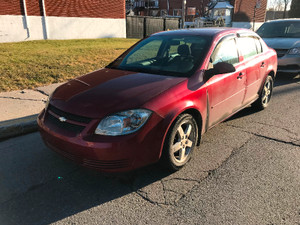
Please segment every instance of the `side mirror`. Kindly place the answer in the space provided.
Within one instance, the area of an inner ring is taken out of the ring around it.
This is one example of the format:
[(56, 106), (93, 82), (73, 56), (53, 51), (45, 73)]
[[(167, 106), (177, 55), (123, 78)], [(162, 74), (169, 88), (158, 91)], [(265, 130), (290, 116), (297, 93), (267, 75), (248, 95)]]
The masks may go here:
[(208, 80), (215, 75), (229, 73), (235, 72), (236, 70), (234, 66), (232, 64), (224, 62), (220, 62), (216, 64), (215, 64), (212, 69), (210, 69), (205, 71), (205, 75), (206, 81)]

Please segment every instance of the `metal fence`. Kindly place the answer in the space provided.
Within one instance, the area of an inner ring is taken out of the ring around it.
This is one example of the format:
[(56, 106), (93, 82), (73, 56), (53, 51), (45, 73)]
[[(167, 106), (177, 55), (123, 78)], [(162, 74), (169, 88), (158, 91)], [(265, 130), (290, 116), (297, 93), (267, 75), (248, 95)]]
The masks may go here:
[(126, 21), (126, 33), (127, 38), (138, 38), (140, 39), (148, 36), (156, 32), (168, 30), (177, 29), (180, 27), (180, 18), (167, 18), (155, 17), (135, 16), (127, 16)]

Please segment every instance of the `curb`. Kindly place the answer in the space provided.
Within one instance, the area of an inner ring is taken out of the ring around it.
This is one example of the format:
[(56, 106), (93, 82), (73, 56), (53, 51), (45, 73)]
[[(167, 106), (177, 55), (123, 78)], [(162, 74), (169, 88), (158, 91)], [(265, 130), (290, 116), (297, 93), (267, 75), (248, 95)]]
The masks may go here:
[(38, 114), (35, 114), (33, 115), (21, 118), (0, 122), (0, 140), (9, 138), (25, 134), (32, 132), (37, 131), (38, 128), (37, 123), (37, 118)]

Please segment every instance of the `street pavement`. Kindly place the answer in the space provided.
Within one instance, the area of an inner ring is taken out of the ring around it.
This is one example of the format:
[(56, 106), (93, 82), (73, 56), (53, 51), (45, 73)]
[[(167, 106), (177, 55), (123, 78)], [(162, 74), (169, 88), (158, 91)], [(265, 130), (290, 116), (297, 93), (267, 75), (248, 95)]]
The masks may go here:
[(156, 164), (123, 175), (106, 175), (85, 169), (61, 158), (45, 146), (37, 132), (5, 140), (0, 143), (0, 224), (108, 224), (256, 224), (291, 224), (300, 225), (300, 219), (300, 82), (300, 77), (286, 77), (280, 74), (275, 83), (274, 94), (268, 108), (262, 111), (256, 111), (249, 107), (208, 131), (202, 138), (200, 147), (195, 151), (192, 159), (186, 167), (175, 173), (170, 173)]

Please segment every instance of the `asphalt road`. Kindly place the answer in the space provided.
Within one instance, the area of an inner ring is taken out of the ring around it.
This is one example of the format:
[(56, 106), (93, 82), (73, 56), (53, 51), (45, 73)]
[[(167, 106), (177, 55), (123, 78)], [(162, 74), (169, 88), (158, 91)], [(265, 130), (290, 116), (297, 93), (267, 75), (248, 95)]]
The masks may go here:
[(193, 158), (187, 166), (178, 172), (172, 174), (155, 165), (144, 168), (122, 176), (106, 176), (79, 167), (63, 159), (45, 147), (38, 133), (34, 133), (0, 142), (0, 225), (21, 224), (145, 224), (270, 224), (300, 224), (300, 77), (284, 77), (280, 75), (276, 80), (273, 98), (267, 110), (257, 112), (250, 108), (246, 108), (230, 119), (218, 125), (203, 136), (200, 148), (194, 152)]

